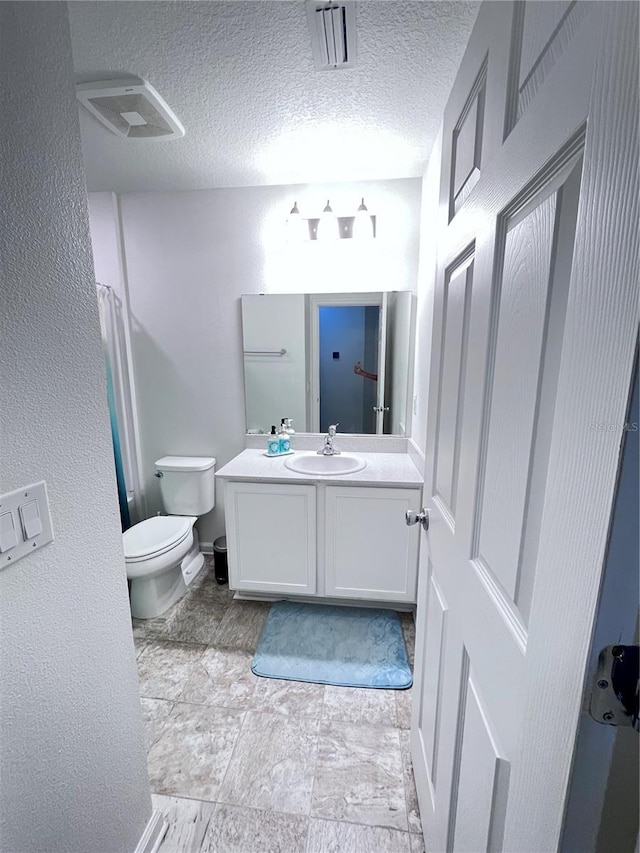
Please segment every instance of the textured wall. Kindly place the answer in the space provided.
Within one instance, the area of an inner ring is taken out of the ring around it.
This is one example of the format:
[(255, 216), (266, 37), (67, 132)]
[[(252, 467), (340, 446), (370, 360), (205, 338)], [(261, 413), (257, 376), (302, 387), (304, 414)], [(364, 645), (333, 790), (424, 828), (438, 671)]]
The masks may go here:
[(0, 161), (2, 172), (2, 288), (0, 300), (0, 338), (2, 377), (0, 492), (40, 479), (47, 480), (55, 542), (0, 573), (0, 766), (0, 849), (5, 853), (103, 853), (132, 853), (151, 813), (137, 681), (108, 424), (76, 104), (74, 98), (69, 31), (64, 4), (48, 3), (0, 3), (0, 61), (3, 92), (11, 94), (3, 109)]
[[(240, 295), (244, 293), (275, 292), (324, 292), (390, 290), (415, 290), (418, 259), (418, 237), (421, 183), (418, 178), (393, 181), (310, 187), (262, 187), (175, 193), (128, 194), (120, 197), (132, 320), (133, 347), (149, 512), (160, 508), (159, 488), (153, 474), (153, 461), (165, 454), (214, 455), (221, 466), (244, 448), (245, 429)], [(318, 214), (329, 196), (336, 214), (354, 212), (362, 195), (378, 219), (378, 239), (357, 246), (356, 241), (343, 240), (328, 244), (313, 242), (295, 246), (284, 242), (283, 224), (296, 197), (304, 215)], [(206, 543), (224, 532), (222, 489), (218, 488), (216, 510), (199, 522), (200, 539)]]

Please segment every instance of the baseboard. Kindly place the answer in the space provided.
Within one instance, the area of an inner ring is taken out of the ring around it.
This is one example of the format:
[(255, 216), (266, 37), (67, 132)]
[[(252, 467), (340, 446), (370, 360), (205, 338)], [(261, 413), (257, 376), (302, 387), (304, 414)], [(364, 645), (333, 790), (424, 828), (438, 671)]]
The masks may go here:
[(169, 826), (168, 822), (160, 810), (154, 810), (136, 847), (135, 853), (157, 853), (163, 840)]
[(213, 542), (203, 542), (201, 541), (199, 545), (200, 551), (204, 554), (209, 555), (213, 555)]

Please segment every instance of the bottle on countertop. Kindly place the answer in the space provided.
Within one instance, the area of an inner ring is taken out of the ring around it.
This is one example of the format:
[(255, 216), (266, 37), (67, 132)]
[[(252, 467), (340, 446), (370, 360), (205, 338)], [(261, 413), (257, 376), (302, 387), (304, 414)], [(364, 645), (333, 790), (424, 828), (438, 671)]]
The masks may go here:
[(292, 425), (292, 419), (290, 418), (285, 418), (285, 425), (286, 431), (289, 435), (290, 436), (295, 435), (295, 430)]
[(290, 450), (290, 438), (287, 432), (285, 423), (286, 419), (282, 417), (280, 432), (278, 437), (279, 441), (279, 453), (288, 453)]
[(270, 435), (268, 436), (267, 449), (268, 455), (277, 455), (280, 451), (280, 444), (278, 435), (276, 433), (276, 429), (275, 425), (272, 425)]

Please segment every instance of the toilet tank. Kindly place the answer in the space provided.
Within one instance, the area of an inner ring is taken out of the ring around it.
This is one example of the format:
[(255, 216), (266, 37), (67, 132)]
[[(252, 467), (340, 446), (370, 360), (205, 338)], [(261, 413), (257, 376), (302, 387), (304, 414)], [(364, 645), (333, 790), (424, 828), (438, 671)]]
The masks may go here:
[(212, 510), (215, 504), (215, 457), (193, 457), (167, 456), (155, 461), (156, 475), (160, 477), (160, 485), (164, 509), (170, 515), (202, 516)]

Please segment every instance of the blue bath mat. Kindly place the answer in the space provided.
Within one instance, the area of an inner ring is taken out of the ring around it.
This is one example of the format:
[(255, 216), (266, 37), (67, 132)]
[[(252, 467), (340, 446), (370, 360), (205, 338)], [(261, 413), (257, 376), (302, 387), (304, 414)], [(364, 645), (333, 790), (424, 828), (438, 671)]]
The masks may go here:
[(272, 605), (262, 632), (252, 664), (252, 671), (257, 675), (271, 678), (355, 687), (404, 689), (412, 685), (412, 676), (407, 657), (400, 619), (394, 611), (379, 609), (348, 607), (280, 601)]

